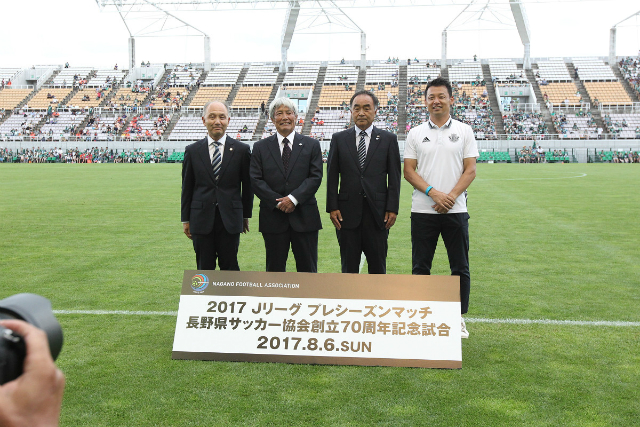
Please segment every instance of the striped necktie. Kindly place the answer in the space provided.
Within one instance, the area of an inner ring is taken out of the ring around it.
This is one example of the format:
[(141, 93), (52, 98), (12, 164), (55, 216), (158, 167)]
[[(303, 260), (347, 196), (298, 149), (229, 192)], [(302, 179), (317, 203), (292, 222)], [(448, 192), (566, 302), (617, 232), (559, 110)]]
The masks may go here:
[(291, 154), (291, 149), (289, 146), (289, 141), (286, 137), (283, 140), (284, 147), (283, 145), (282, 155), (283, 165), (285, 173), (285, 174), (288, 172), (289, 162)]
[(212, 163), (213, 173), (216, 180), (216, 182), (219, 177), (220, 170), (221, 164), (221, 156), (219, 148), (220, 143), (216, 141), (213, 141), (212, 143), (214, 150), (212, 157)]
[(366, 157), (366, 142), (365, 144), (366, 131), (362, 130), (359, 135), (360, 135), (360, 138), (357, 150), (358, 150), (358, 155), (360, 166), (361, 170), (362, 168), (363, 170)]

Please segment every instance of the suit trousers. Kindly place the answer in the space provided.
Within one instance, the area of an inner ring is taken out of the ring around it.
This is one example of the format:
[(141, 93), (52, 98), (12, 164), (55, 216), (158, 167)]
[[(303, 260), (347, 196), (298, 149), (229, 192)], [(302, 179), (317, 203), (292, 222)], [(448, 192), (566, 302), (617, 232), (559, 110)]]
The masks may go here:
[(265, 244), (266, 256), (266, 271), (271, 272), (285, 272), (290, 247), (295, 259), (297, 272), (317, 272), (318, 246), (318, 231), (302, 232), (296, 232), (290, 226), (284, 233), (262, 233)]
[(216, 206), (215, 213), (214, 226), (212, 232), (206, 235), (198, 234), (192, 234), (193, 245), (196, 254), (197, 270), (215, 270), (217, 260), (220, 270), (228, 270), (239, 271), (239, 267), (237, 259), (237, 255), (239, 247), (240, 233), (232, 234), (228, 233), (220, 216), (219, 208)]
[(342, 273), (359, 273), (362, 252), (364, 252), (367, 260), (369, 274), (386, 274), (386, 260), (388, 248), (388, 237), (389, 231), (385, 229), (379, 229), (367, 200), (363, 197), (362, 218), (360, 223), (356, 228), (336, 230), (337, 237), (339, 242), (341, 259)]
[(441, 234), (447, 251), (450, 267), (451, 275), (460, 276), (460, 288), (461, 314), (467, 313), (469, 304), (470, 286), (469, 255), (469, 246), (468, 213), (438, 214), (428, 214), (411, 212), (412, 269), (412, 275), (430, 275), (432, 263), (439, 237)]

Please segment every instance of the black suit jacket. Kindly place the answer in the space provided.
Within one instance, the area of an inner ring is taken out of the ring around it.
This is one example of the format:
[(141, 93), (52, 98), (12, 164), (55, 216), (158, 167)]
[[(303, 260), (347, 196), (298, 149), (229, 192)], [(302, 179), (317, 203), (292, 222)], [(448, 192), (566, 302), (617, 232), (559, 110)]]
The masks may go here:
[(398, 141), (396, 135), (381, 129), (373, 128), (364, 166), (360, 167), (357, 150), (356, 134), (355, 127), (333, 134), (327, 164), (327, 190), (326, 207), (327, 213), (339, 209), (343, 218), (342, 227), (349, 229), (357, 227), (361, 222), (364, 195), (374, 215), (377, 224), (382, 230), (385, 226), (384, 217), (386, 211), (398, 214), (401, 177), (401, 168)]
[(195, 234), (209, 234), (213, 229), (215, 219), (215, 209), (217, 203), (223, 224), (228, 233), (234, 234), (243, 232), (243, 219), (252, 217), (253, 197), (249, 174), (251, 153), (248, 145), (233, 139), (227, 136), (224, 149), (218, 183), (215, 182), (210, 157), (207, 137), (186, 147), (182, 170), (181, 220), (190, 222), (190, 233)]
[[(322, 228), (317, 202), (315, 195), (322, 181), (323, 171), (322, 156), (319, 141), (296, 133), (293, 141), (288, 173), (285, 174), (280, 150), (276, 134), (255, 143), (252, 151), (250, 172), (252, 187), (256, 195), (260, 200), (259, 231), (265, 233), (281, 233), (286, 231), (290, 225), (295, 232), (303, 232), (316, 231)], [(277, 209), (276, 199), (288, 196), (290, 194), (297, 198), (298, 204), (292, 213), (287, 214)]]

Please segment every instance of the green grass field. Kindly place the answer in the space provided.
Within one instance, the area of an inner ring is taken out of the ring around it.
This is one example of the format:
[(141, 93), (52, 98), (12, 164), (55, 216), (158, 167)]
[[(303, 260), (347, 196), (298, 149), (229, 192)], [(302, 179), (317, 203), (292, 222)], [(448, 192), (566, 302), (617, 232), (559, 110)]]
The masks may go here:
[[(640, 220), (640, 168), (632, 164), (481, 164), (469, 192), (472, 285), (468, 327), (471, 339), (463, 340), (463, 370), (182, 361), (171, 359), (175, 315), (57, 314), (65, 332), (65, 343), (57, 362), (67, 377), (61, 426), (153, 426), (300, 425), (399, 426), (640, 426)], [(183, 270), (196, 268), (191, 242), (183, 235), (179, 216), (180, 164), (82, 165), (0, 164), (0, 298), (23, 292), (37, 293), (51, 299), (55, 310), (82, 310), (177, 311)], [(388, 271), (392, 274), (411, 274), (410, 219), (411, 188), (405, 181), (401, 195), (401, 211), (389, 239)], [(240, 264), (242, 270), (264, 271), (264, 245), (257, 225), (257, 202), (250, 233), (241, 237)], [(323, 214), (324, 228), (320, 233), (319, 272), (339, 272), (339, 253), (335, 235), (327, 214)], [(436, 252), (434, 274), (449, 274), (444, 245)], [(508, 322), (503, 319), (533, 319), (536, 323)], [(318, 193), (319, 206), (324, 207), (324, 186)], [(545, 320), (585, 321), (553, 324)], [(600, 324), (595, 321), (632, 323)]]

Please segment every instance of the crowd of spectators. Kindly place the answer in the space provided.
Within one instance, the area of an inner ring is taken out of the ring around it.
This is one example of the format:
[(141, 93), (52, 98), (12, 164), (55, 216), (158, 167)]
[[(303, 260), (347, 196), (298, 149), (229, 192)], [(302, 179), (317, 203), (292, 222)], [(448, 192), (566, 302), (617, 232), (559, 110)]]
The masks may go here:
[(507, 135), (544, 135), (548, 133), (542, 113), (530, 112), (511, 112), (505, 114), (503, 117), (504, 128)]
[[(607, 128), (608, 132), (614, 135), (614, 137), (621, 134), (623, 130), (630, 130), (627, 122), (625, 118), (614, 120), (610, 116), (607, 112), (604, 117), (604, 123)], [(640, 127), (636, 126), (634, 130), (635, 136), (636, 138), (640, 138)]]
[(49, 149), (38, 147), (33, 147), (14, 150), (6, 148), (0, 148), (0, 163), (14, 162), (21, 163), (155, 163), (166, 162), (168, 155), (167, 151), (162, 148), (155, 149), (150, 152), (145, 152), (139, 149), (127, 150), (110, 149), (106, 147), (93, 147), (82, 150), (78, 148), (65, 149), (56, 147)]
[(598, 154), (599, 159), (603, 162), (622, 163), (640, 163), (640, 156), (637, 151), (633, 152), (612, 152), (610, 155), (602, 150)]
[(586, 128), (581, 128), (576, 121), (571, 122), (565, 112), (557, 111), (550, 112), (553, 121), (556, 132), (561, 135), (582, 134), (588, 135), (598, 133), (598, 129), (597, 124), (590, 111), (585, 112), (580, 110), (575, 113), (575, 117), (580, 118), (586, 118)]
[(165, 130), (170, 120), (170, 115), (161, 115), (155, 118), (152, 117), (148, 114), (140, 114), (134, 116), (124, 132), (125, 139), (142, 141), (143, 140), (149, 141), (150, 140), (158, 140), (159, 138)]
[(452, 109), (452, 116), (457, 119), (471, 126), (477, 139), (494, 139), (498, 137), (495, 128), (495, 122), (490, 104), (485, 81), (478, 75), (475, 80), (471, 84), (473, 90), (471, 94), (467, 94), (461, 83), (452, 82), (454, 101), (454, 105)]
[[(537, 148), (534, 142), (534, 146), (523, 146), (521, 150), (519, 150), (518, 155), (518, 163), (544, 163), (546, 159), (546, 154), (543, 148), (538, 145)], [(560, 156), (560, 150), (554, 150), (554, 155)]]
[(637, 96), (640, 96), (640, 51), (638, 56), (634, 58), (632, 57), (628, 57), (621, 59), (618, 64), (621, 72), (624, 77), (629, 83), (635, 92)]

